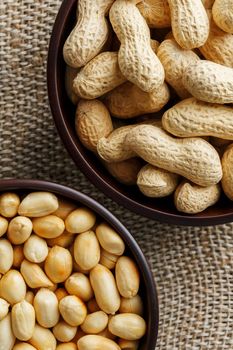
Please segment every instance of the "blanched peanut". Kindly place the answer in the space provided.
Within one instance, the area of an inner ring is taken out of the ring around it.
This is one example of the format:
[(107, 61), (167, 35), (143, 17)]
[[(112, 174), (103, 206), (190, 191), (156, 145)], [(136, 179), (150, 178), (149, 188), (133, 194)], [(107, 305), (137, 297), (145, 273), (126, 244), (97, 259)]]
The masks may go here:
[(137, 340), (141, 338), (142, 338), (146, 331), (146, 324), (143, 318), (138, 315), (129, 313), (123, 313), (125, 314), (120, 314), (113, 316), (109, 322), (109, 328), (110, 332), (119, 337), (128, 340)]
[(215, 184), (221, 180), (222, 174), (222, 170), (218, 153), (208, 142), (200, 138), (191, 138), (181, 139), (173, 138), (160, 128), (150, 125), (140, 125), (133, 128), (128, 134), (125, 139), (125, 146), (133, 150), (146, 161), (151, 164), (159, 167), (174, 173), (182, 175), (193, 182), (202, 186), (207, 186)]
[(174, 192), (177, 186), (179, 181), (179, 177), (178, 175), (156, 167), (149, 164), (147, 164), (139, 171), (138, 175), (137, 184), (141, 192), (145, 195), (149, 197), (155, 198), (159, 198), (167, 196)]
[(53, 287), (53, 284), (48, 278), (39, 265), (30, 262), (25, 259), (22, 263), (21, 266), (20, 271), (26, 282), (29, 287), (32, 288), (49, 287)]
[(12, 328), (14, 334), (16, 338), (22, 341), (26, 341), (30, 339), (32, 336), (34, 331), (35, 323), (35, 311), (32, 305), (26, 301), (24, 300), (13, 306), (11, 314)]
[(56, 339), (61, 342), (67, 342), (71, 341), (74, 337), (77, 331), (77, 327), (76, 326), (72, 326), (67, 323), (63, 321), (58, 322), (53, 328), (53, 333)]
[(54, 194), (47, 192), (32, 192), (25, 197), (20, 204), (18, 210), (18, 214), (23, 216), (34, 217), (39, 217), (48, 215), (52, 213), (56, 210), (58, 209), (58, 202), (57, 198)]
[(45, 261), (45, 265), (44, 268), (47, 275), (50, 279), (52, 281), (55, 283), (60, 283), (65, 281), (70, 275), (72, 271), (72, 257), (68, 249), (62, 248), (64, 247), (55, 246), (50, 249), (50, 250), (48, 255)]
[(120, 305), (120, 298), (119, 294), (114, 277), (110, 270), (103, 266), (98, 264), (95, 268), (91, 270), (90, 275), (90, 280), (95, 296), (97, 303), (101, 309), (105, 312), (109, 314), (114, 314), (119, 309)]
[(121, 295), (122, 296), (126, 298), (131, 298), (137, 295), (139, 289), (140, 279), (139, 272), (137, 267), (135, 263), (131, 258), (125, 256), (121, 256), (118, 260), (116, 264), (115, 273), (116, 281), (118, 289)]
[(27, 291), (25, 298), (26, 301), (32, 305), (33, 305), (34, 297), (34, 293), (31, 291)]
[(13, 217), (17, 214), (18, 208), (20, 204), (20, 199), (18, 195), (14, 193), (10, 193), (4, 193), (0, 195), (0, 215), (4, 216), (5, 217)]
[(56, 348), (56, 350), (77, 350), (77, 348), (76, 344), (72, 342), (67, 342), (69, 343), (59, 344)]
[(59, 288), (54, 291), (56, 292), (54, 292), (57, 298), (58, 302), (63, 298), (68, 295), (67, 291), (63, 288)]
[(59, 198), (58, 201), (58, 205), (59, 203), (58, 209), (52, 214), (62, 219), (63, 220), (65, 220), (68, 215), (73, 211), (76, 209), (77, 205), (75, 203), (68, 200), (67, 199)]
[(58, 301), (56, 295), (51, 291), (45, 288), (41, 288), (37, 293), (34, 298), (34, 300), (33, 305), (35, 310), (37, 322), (42, 326), (46, 328), (50, 328), (55, 326), (58, 323), (59, 319), (59, 314)]
[(1, 240), (0, 238), (0, 273), (5, 274), (11, 267), (13, 263), (13, 249), (11, 243), (7, 240), (2, 238)]
[(93, 299), (89, 300), (87, 304), (88, 310), (90, 313), (94, 313), (95, 312), (100, 311), (100, 309), (94, 297)]
[(4, 318), (5, 318), (9, 311), (9, 308), (10, 304), (5, 300), (1, 298), (0, 299), (0, 321)]
[(25, 298), (26, 292), (26, 285), (22, 276), (17, 270), (10, 270), (4, 275), (3, 276), (0, 281), (0, 297), (1, 297), (7, 301), (12, 305), (13, 305), (21, 301)]
[(144, 19), (136, 6), (132, 1), (122, 0), (116, 0), (111, 7), (109, 15), (112, 26), (121, 44), (118, 55), (118, 60), (121, 71), (126, 78), (144, 91), (150, 92), (160, 87), (164, 81), (164, 68), (151, 47), (150, 40), (150, 31)]
[(84, 270), (88, 270), (91, 269), (97, 265), (100, 259), (100, 248), (99, 243), (94, 232), (93, 231), (90, 231), (79, 234), (76, 238), (74, 244), (74, 256), (75, 260)]
[(65, 282), (65, 287), (69, 294), (78, 296), (81, 299), (86, 302), (92, 298), (94, 294), (89, 280), (88, 277), (81, 273), (73, 273)]
[(112, 254), (103, 249), (101, 249), (100, 264), (106, 267), (111, 270), (111, 269), (115, 268), (116, 263), (119, 256)]
[(130, 350), (137, 350), (139, 347), (139, 341), (135, 341), (131, 340), (133, 341), (123, 339), (119, 339), (118, 343), (121, 349)]
[(121, 304), (119, 310), (120, 313), (130, 313), (137, 314), (141, 316), (143, 315), (143, 305), (142, 298), (138, 295), (135, 296), (131, 298), (121, 298)]
[(74, 326), (78, 326), (83, 323), (85, 319), (87, 314), (87, 310), (85, 305), (81, 299), (75, 296), (73, 296), (69, 295), (61, 299), (59, 303), (59, 309), (61, 314), (63, 318), (69, 325)]
[(61, 235), (55, 238), (46, 239), (47, 243), (49, 247), (52, 247), (56, 245), (60, 246), (64, 248), (67, 248), (72, 245), (73, 241), (74, 241), (75, 237), (74, 235), (66, 231), (64, 231)]
[(44, 328), (37, 324), (36, 323), (34, 330), (32, 338), (29, 341), (30, 344), (34, 346), (37, 350), (55, 350), (56, 348), (56, 340), (52, 332), (48, 329)]
[(177, 188), (174, 196), (174, 200), (177, 210), (185, 213), (192, 214), (200, 213), (210, 206), (214, 205), (220, 198), (221, 190), (219, 184), (215, 185), (204, 187), (192, 184), (185, 181), (184, 180)]
[(45, 240), (41, 238), (36, 235), (31, 235), (24, 245), (23, 252), (27, 260), (28, 260), (34, 263), (39, 263), (43, 262), (46, 258), (48, 254), (48, 248), (47, 244)]
[(81, 326), (81, 328), (85, 333), (90, 334), (97, 334), (104, 330), (107, 326), (108, 322), (108, 318), (107, 314), (102, 311), (97, 311), (86, 316), (85, 320)]
[(3, 218), (5, 217), (0, 217), (0, 237), (4, 235), (7, 231), (8, 226), (8, 222), (7, 219)]
[(26, 217), (22, 216), (15, 216), (9, 223), (7, 234), (7, 236), (10, 242), (17, 245), (24, 243), (30, 236), (32, 232), (32, 223), (30, 219)]
[(228, 146), (223, 155), (222, 160), (223, 175), (222, 182), (222, 186), (223, 190), (227, 197), (231, 200), (233, 200), (233, 144), (232, 144)]
[(89, 335), (82, 337), (78, 342), (78, 349), (81, 350), (88, 350), (92, 349), (97, 350), (120, 350), (120, 347), (113, 341), (107, 338), (101, 336), (95, 335)]
[(37, 235), (42, 237), (45, 238), (55, 238), (61, 235), (65, 229), (65, 225), (63, 220), (58, 217), (54, 215), (50, 215), (46, 216), (33, 219), (33, 230)]
[(23, 253), (24, 246), (22, 245), (14, 245), (13, 248), (13, 267), (16, 267), (14, 268), (19, 269), (21, 265), (21, 264), (25, 257), (24, 256), (24, 251)]
[(38, 350), (35, 347), (29, 344), (24, 342), (19, 342), (21, 343), (17, 343), (16, 346), (15, 344), (12, 350)]
[(66, 230), (71, 233), (82, 233), (89, 230), (94, 226), (96, 219), (96, 215), (90, 209), (86, 208), (78, 208), (72, 212), (68, 215), (65, 221)]
[(9, 312), (8, 315), (0, 321), (0, 349), (3, 350), (12, 350), (13, 347), (15, 342), (15, 337), (12, 331), (11, 322), (11, 316)]
[(118, 233), (111, 227), (106, 223), (102, 223), (96, 227), (96, 234), (101, 246), (105, 250), (110, 253), (118, 256), (123, 254), (125, 249), (125, 245), (124, 242)]

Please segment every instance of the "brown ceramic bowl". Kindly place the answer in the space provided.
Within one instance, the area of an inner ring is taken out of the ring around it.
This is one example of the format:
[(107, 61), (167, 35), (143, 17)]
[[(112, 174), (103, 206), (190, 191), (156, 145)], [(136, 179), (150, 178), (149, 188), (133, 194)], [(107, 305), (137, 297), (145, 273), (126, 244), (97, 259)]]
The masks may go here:
[(0, 192), (13, 191), (21, 195), (33, 191), (48, 191), (66, 199), (73, 201), (78, 204), (88, 207), (107, 222), (120, 234), (126, 245), (126, 254), (134, 258), (139, 268), (141, 277), (141, 284), (139, 293), (142, 297), (145, 307), (144, 317), (147, 323), (147, 331), (145, 336), (140, 342), (139, 350), (155, 350), (158, 332), (159, 314), (159, 310), (157, 294), (152, 273), (146, 259), (137, 243), (127, 229), (122, 225), (120, 221), (101, 205), (91, 198), (71, 188), (51, 182), (36, 180), (23, 180), (13, 179), (11, 180), (0, 180)]
[(108, 196), (120, 204), (137, 213), (151, 218), (169, 223), (183, 225), (213, 225), (233, 221), (233, 202), (229, 201), (223, 194), (220, 201), (214, 206), (197, 215), (188, 215), (180, 213), (175, 209), (172, 196), (162, 199), (151, 199), (142, 195), (136, 186), (132, 187), (123, 185), (116, 181), (107, 171), (102, 165), (100, 161), (89, 151), (83, 147), (75, 133), (74, 122), (75, 109), (66, 95), (64, 79), (65, 73), (65, 65), (62, 54), (63, 45), (75, 22), (77, 0), (64, 0), (61, 7), (55, 22), (51, 38), (48, 57), (48, 69), (47, 74), (49, 98), (52, 112), (59, 134), (71, 156), (77, 165), (86, 176), (102, 191)]

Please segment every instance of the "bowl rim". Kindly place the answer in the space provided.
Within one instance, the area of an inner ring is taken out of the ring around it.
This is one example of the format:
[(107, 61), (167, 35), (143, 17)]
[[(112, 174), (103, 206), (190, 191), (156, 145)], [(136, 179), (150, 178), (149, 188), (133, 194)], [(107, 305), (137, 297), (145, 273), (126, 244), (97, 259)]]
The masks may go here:
[(109, 223), (120, 234), (135, 258), (139, 267), (140, 272), (142, 275), (145, 282), (146, 291), (150, 296), (147, 301), (148, 310), (150, 310), (149, 325), (147, 325), (149, 329), (148, 336), (148, 350), (154, 350), (157, 342), (159, 326), (159, 305), (157, 289), (151, 269), (147, 260), (135, 238), (130, 233), (126, 227), (120, 222), (120, 220), (101, 204), (92, 198), (81, 192), (71, 187), (50, 181), (31, 179), (0, 179), (0, 192), (25, 190), (30, 191), (48, 191), (74, 201), (76, 201), (91, 209)]
[(71, 10), (77, 0), (63, 0), (55, 21), (50, 39), (47, 63), (47, 86), (50, 108), (57, 130), (64, 145), (76, 165), (94, 185), (108, 197), (124, 207), (139, 215), (165, 223), (184, 226), (207, 226), (227, 223), (233, 221), (233, 209), (232, 212), (213, 214), (207, 214), (204, 216), (198, 214), (192, 215), (187, 215), (180, 213), (171, 213), (165, 212), (156, 208), (152, 208), (137, 201), (122, 193), (115, 188), (96, 172), (86, 159), (78, 147), (73, 136), (69, 132), (62, 110), (59, 98), (58, 87), (58, 67), (59, 45), (67, 19), (70, 15)]

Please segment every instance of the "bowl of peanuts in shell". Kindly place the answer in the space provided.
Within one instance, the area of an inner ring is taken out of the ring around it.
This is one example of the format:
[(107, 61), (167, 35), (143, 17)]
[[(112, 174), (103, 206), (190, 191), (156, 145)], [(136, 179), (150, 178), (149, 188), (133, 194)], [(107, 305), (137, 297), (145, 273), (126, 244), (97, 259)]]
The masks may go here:
[(48, 90), (52, 114), (59, 133), (69, 153), (82, 172), (102, 191), (121, 205), (139, 214), (168, 223), (186, 225), (213, 225), (233, 221), (233, 7), (232, 0), (143, 0), (100, 0), (95, 2), (88, 0), (64, 0), (54, 25), (50, 43), (48, 59)]
[(71, 188), (47, 181), (31, 180), (0, 180), (0, 350), (119, 350), (123, 349), (142, 350), (155, 349), (157, 337), (159, 313), (157, 295), (153, 277), (148, 264), (136, 241), (122, 224), (105, 208), (89, 197)]

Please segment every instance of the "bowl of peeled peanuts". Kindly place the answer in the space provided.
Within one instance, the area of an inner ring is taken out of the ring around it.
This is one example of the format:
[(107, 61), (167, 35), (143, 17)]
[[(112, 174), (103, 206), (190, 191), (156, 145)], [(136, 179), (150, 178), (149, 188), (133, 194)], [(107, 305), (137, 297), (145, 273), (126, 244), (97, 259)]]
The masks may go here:
[(122, 224), (106, 209), (89, 197), (73, 189), (54, 183), (35, 180), (0, 180), (0, 348), (6, 350), (118, 350), (123, 349), (154, 350), (157, 338), (159, 313), (157, 295), (153, 277), (148, 264), (136, 241)]
[(189, 225), (212, 225), (233, 221), (233, 38), (233, 15), (232, 0), (189, 0), (182, 2), (175, 0), (131, 0), (101, 0), (94, 3), (89, 0), (64, 0), (55, 22), (51, 38), (48, 59), (48, 91), (52, 113), (59, 133), (67, 149), (77, 165), (100, 190), (120, 204), (137, 213), (155, 219), (174, 224)]

